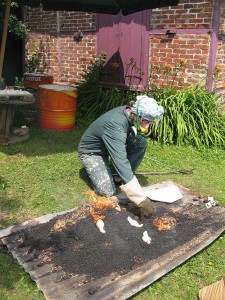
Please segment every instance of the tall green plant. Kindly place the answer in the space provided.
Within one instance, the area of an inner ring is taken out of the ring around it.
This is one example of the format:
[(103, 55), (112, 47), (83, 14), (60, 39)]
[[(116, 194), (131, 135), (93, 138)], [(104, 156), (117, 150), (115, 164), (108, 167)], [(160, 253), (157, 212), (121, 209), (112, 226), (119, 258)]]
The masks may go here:
[(101, 88), (99, 84), (99, 75), (106, 58), (106, 56), (102, 55), (99, 58), (94, 61), (92, 61), (82, 75), (82, 79), (77, 85), (78, 92), (77, 103), (77, 113), (86, 118), (86, 117), (90, 118), (94, 117), (92, 113), (88, 113), (89, 110), (93, 105), (95, 103), (99, 93), (101, 92)]
[[(167, 87), (160, 87), (160, 84), (153, 84), (153, 88), (145, 93), (154, 98), (165, 108), (165, 112), (162, 121), (153, 126), (153, 138), (160, 143), (165, 144), (173, 144), (180, 145), (184, 144), (198, 147), (202, 146), (213, 147), (225, 147), (225, 118), (221, 113), (217, 94), (212, 92), (207, 91), (203, 83), (199, 83), (183, 91), (178, 91), (174, 85), (174, 82), (179, 73), (186, 65), (182, 59), (173, 71), (168, 67), (161, 69), (157, 69), (157, 71), (163, 70), (163, 74), (169, 77), (168, 83), (172, 83)], [(126, 91), (120, 90), (115, 87), (108, 89), (104, 89), (100, 84), (99, 80), (102, 68), (107, 57), (103, 55), (99, 57), (96, 61), (92, 62), (83, 76), (83, 81), (78, 86), (78, 111), (82, 118), (96, 118), (105, 112), (120, 105), (129, 104), (130, 100), (135, 99), (137, 92)]]
[(154, 91), (152, 95), (164, 107), (165, 111), (162, 122), (157, 123), (154, 127), (154, 136), (156, 140), (164, 144), (174, 144), (178, 145), (185, 144), (190, 144), (197, 147), (203, 146), (212, 147), (225, 147), (225, 119), (221, 112), (218, 102), (218, 97), (216, 93), (208, 92), (204, 86), (200, 84), (197, 84), (184, 91), (175, 91), (174, 89), (170, 89)]
[(40, 51), (40, 50), (39, 46), (36, 46), (35, 49), (31, 55), (30, 58), (27, 59), (26, 66), (26, 72), (29, 73), (35, 72), (39, 63), (41, 54)]

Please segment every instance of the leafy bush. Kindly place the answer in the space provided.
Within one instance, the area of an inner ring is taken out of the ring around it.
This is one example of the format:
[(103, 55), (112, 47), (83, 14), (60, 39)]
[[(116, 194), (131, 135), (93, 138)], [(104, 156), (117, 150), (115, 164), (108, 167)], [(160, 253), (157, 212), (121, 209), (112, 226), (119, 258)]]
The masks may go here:
[(26, 38), (28, 34), (28, 30), (25, 24), (22, 23), (16, 16), (11, 14), (9, 18), (9, 32), (13, 34), (14, 34), (15, 37), (20, 38)]
[(78, 91), (77, 106), (78, 116), (84, 118), (88, 118), (92, 119), (98, 117), (107, 111), (114, 108), (119, 106), (128, 104), (132, 97), (135, 92), (126, 91), (120, 90), (115, 87), (109, 88), (105, 88), (101, 86), (99, 80), (102, 68), (106, 60), (106, 56), (104, 54), (94, 61), (90, 63), (85, 73), (82, 75), (83, 79), (77, 86)]
[(178, 145), (185, 144), (190, 144), (197, 147), (203, 146), (212, 147), (225, 147), (225, 119), (221, 112), (218, 102), (218, 95), (213, 92), (208, 92), (204, 86), (200, 84), (197, 84), (184, 91), (177, 91), (173, 88), (165, 89), (159, 89), (158, 91), (154, 91), (151, 95), (153, 97), (164, 107), (165, 111), (162, 121), (154, 125), (154, 138), (159, 142), (166, 144), (174, 144)]
[[(18, 19), (17, 13), (19, 5), (18, 4), (16, 1), (12, 1), (11, 4), (11, 9), (9, 19), (8, 27), (8, 31), (13, 34), (15, 38), (26, 38), (28, 33), (28, 29), (25, 24)], [(6, 3), (6, 1), (4, 0), (0, 2), (0, 29), (2, 30), (4, 22), (4, 14)]]

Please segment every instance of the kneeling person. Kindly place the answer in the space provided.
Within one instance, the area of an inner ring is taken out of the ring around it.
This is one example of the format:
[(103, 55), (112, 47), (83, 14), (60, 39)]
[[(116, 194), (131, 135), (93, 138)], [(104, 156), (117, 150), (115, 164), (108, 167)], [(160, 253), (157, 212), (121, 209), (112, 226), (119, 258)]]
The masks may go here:
[(145, 136), (151, 125), (156, 119), (160, 120), (164, 111), (163, 107), (158, 105), (154, 99), (146, 96), (137, 96), (136, 102), (131, 106), (121, 106), (107, 112), (94, 121), (82, 136), (78, 149), (79, 158), (85, 169), (92, 183), (93, 187), (97, 194), (110, 197), (115, 194), (116, 188), (109, 162), (109, 157), (118, 175), (117, 180), (121, 180), (120, 188), (132, 202), (140, 208), (141, 218), (150, 216), (154, 210), (151, 201), (145, 195), (135, 175), (135, 171), (141, 163), (147, 148), (147, 142)]

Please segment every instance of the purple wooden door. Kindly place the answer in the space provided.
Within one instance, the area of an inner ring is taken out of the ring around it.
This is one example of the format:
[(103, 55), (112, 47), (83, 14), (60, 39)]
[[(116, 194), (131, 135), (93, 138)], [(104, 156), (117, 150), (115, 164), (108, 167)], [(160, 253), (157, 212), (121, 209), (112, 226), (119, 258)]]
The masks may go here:
[(150, 10), (124, 16), (122, 14), (114, 15), (97, 14), (97, 27), (98, 31), (97, 36), (97, 56), (104, 52), (107, 54), (107, 61), (104, 67), (103, 73), (101, 80), (105, 85), (115, 85), (124, 88), (128, 88), (141, 90), (147, 85), (148, 79), (149, 40)]

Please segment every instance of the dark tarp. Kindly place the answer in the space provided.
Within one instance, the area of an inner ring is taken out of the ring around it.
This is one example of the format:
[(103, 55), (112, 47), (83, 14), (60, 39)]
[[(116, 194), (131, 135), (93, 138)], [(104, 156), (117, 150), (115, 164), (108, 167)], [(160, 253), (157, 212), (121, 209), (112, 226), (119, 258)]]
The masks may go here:
[(44, 10), (51, 10), (74, 11), (80, 11), (97, 13), (110, 14), (117, 14), (121, 11), (123, 15), (126, 15), (145, 10), (169, 6), (174, 6), (178, 4), (180, 0), (141, 0), (143, 1), (137, 0), (20, 0), (21, 4), (33, 7), (36, 7), (42, 4)]

